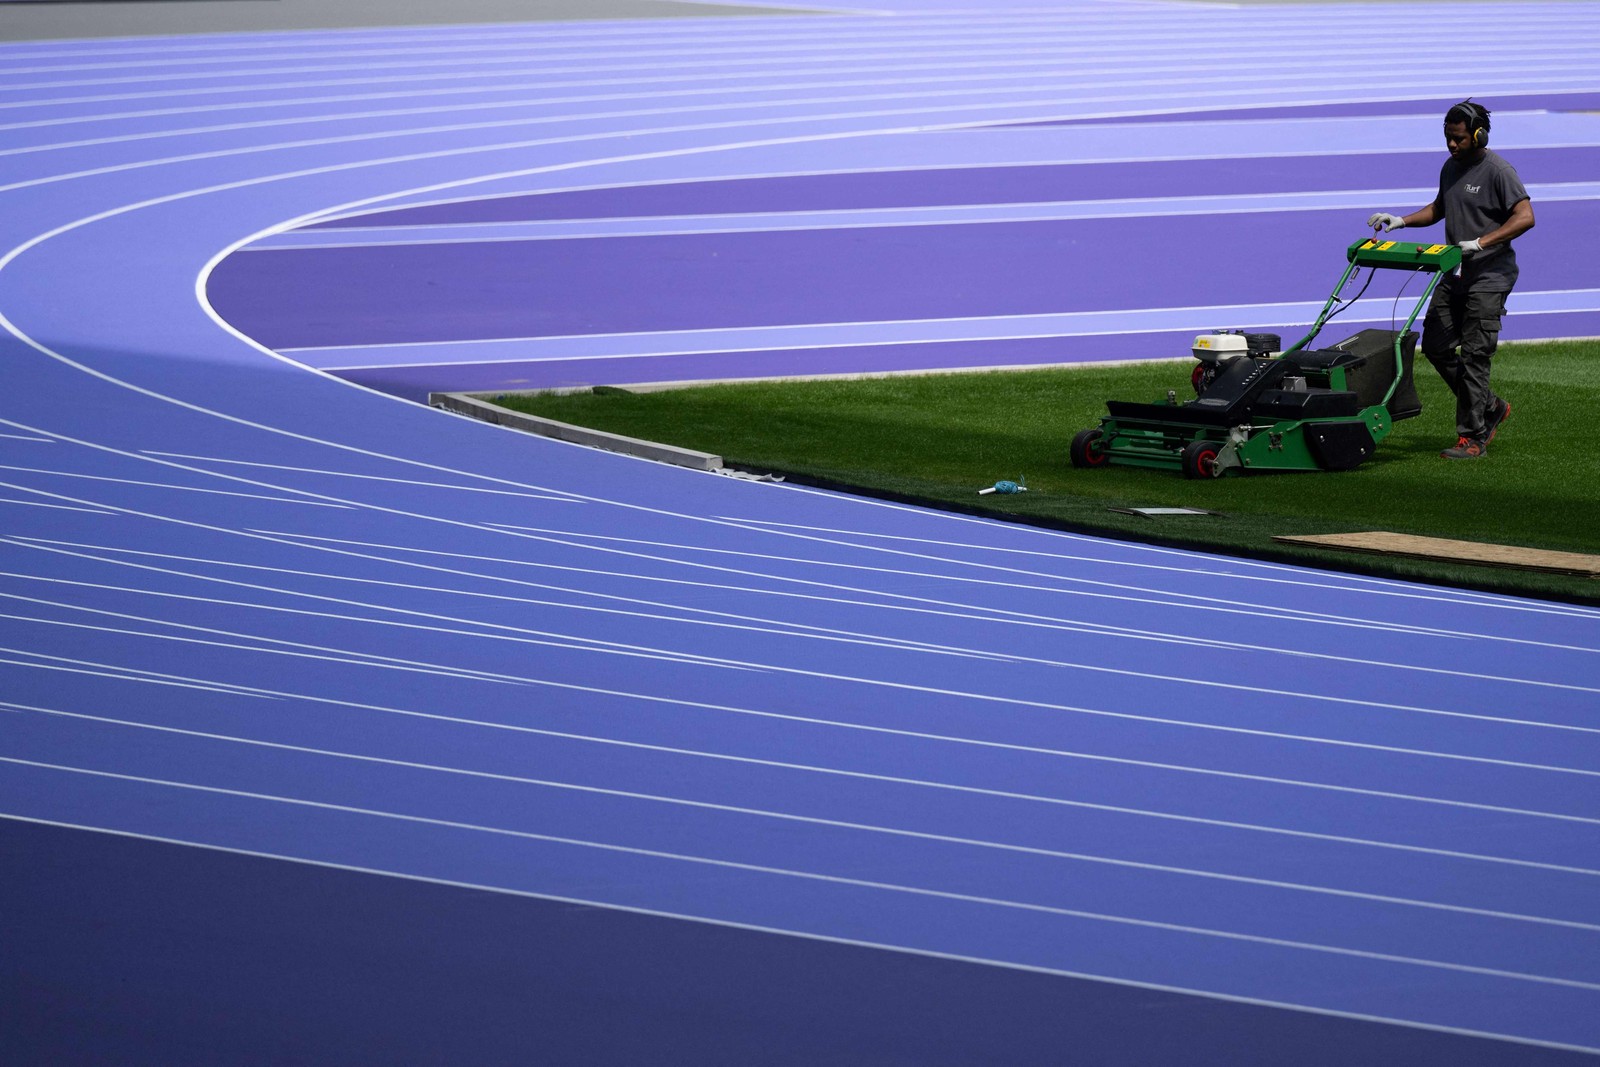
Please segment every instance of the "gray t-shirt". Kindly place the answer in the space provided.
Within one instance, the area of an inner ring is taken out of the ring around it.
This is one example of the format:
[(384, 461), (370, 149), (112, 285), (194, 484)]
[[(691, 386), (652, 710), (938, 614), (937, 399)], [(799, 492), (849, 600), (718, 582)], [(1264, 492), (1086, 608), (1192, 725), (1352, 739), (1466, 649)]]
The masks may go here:
[[(1434, 203), (1435, 211), (1444, 215), (1446, 241), (1452, 244), (1481, 237), (1507, 221), (1517, 203), (1529, 197), (1514, 167), (1493, 151), (1485, 149), (1477, 162), (1468, 164), (1448, 158), (1441, 169), (1438, 194)], [(1510, 241), (1466, 256), (1462, 274), (1475, 288), (1510, 291), (1519, 274), (1514, 251)]]

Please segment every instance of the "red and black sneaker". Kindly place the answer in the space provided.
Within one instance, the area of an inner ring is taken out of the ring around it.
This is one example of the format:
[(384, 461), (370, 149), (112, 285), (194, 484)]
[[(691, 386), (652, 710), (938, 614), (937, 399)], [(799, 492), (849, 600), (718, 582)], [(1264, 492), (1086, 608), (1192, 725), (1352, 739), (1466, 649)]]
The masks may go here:
[(1493, 440), (1499, 427), (1503, 425), (1509, 418), (1511, 411), (1511, 403), (1503, 399), (1499, 399), (1495, 410), (1486, 422), (1485, 444)]
[(1441, 452), (1440, 457), (1450, 459), (1474, 459), (1483, 457), (1486, 453), (1486, 442), (1479, 440), (1460, 436), (1456, 445)]

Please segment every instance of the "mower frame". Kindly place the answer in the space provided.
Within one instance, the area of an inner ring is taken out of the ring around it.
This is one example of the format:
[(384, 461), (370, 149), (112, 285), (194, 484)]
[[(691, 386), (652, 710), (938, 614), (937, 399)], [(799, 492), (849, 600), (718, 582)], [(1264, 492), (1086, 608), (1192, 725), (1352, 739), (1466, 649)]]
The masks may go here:
[[(1233, 386), (1246, 389), (1284, 378), (1291, 369), (1298, 394), (1271, 404), (1246, 404), (1242, 415), (1205, 405), (1225, 403), (1205, 396), (1180, 405), (1173, 390), (1155, 404), (1138, 404), (1110, 401), (1098, 427), (1080, 431), (1073, 440), (1070, 455), (1074, 467), (1089, 468), (1113, 464), (1182, 471), (1187, 477), (1216, 477), (1231, 472), (1348, 470), (1360, 464), (1392, 430), (1396, 417), (1389, 407), (1407, 370), (1404, 348), (1413, 323), (1427, 305), (1442, 277), (1459, 266), (1463, 254), (1455, 245), (1400, 242), (1375, 238), (1360, 239), (1347, 246), (1347, 267), (1306, 334), (1279, 354), (1265, 358), (1237, 357)], [(1317, 352), (1307, 349), (1330, 319), (1356, 298), (1342, 299), (1342, 292), (1361, 267), (1428, 273), (1428, 282), (1392, 343), (1393, 370), (1381, 399), (1358, 409), (1315, 415), (1318, 404), (1325, 413), (1349, 404), (1348, 375), (1354, 363), (1341, 363), (1332, 350)]]

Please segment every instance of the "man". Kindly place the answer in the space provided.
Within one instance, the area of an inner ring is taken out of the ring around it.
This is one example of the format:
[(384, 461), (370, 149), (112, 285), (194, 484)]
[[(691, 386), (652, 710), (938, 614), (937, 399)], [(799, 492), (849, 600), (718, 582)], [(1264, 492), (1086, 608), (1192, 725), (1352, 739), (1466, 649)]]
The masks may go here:
[(1369, 217), (1368, 226), (1385, 232), (1404, 227), (1426, 227), (1444, 219), (1446, 241), (1460, 246), (1464, 258), (1460, 269), (1440, 281), (1426, 314), (1422, 342), (1424, 353), (1456, 396), (1457, 443), (1440, 454), (1447, 459), (1482, 458), (1489, 443), (1510, 414), (1511, 405), (1490, 389), (1490, 362), (1497, 345), (1506, 299), (1519, 277), (1512, 241), (1535, 225), (1531, 201), (1513, 166), (1487, 147), (1491, 112), (1468, 99), (1451, 107), (1444, 117), (1444, 134), (1450, 157), (1441, 168), (1438, 192), (1432, 203), (1403, 217), (1380, 212)]

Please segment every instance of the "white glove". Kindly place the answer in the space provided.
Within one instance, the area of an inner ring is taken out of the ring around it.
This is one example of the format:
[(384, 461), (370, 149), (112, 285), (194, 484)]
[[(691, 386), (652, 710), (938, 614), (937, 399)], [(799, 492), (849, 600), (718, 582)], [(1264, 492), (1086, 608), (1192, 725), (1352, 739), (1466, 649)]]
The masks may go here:
[(1402, 218), (1388, 213), (1379, 212), (1371, 215), (1367, 221), (1368, 227), (1377, 230), (1381, 229), (1386, 232), (1398, 228), (1404, 228), (1405, 225)]
[(1477, 252), (1482, 250), (1482, 246), (1479, 239), (1467, 240), (1469, 241), (1458, 242), (1458, 247), (1465, 253)]

